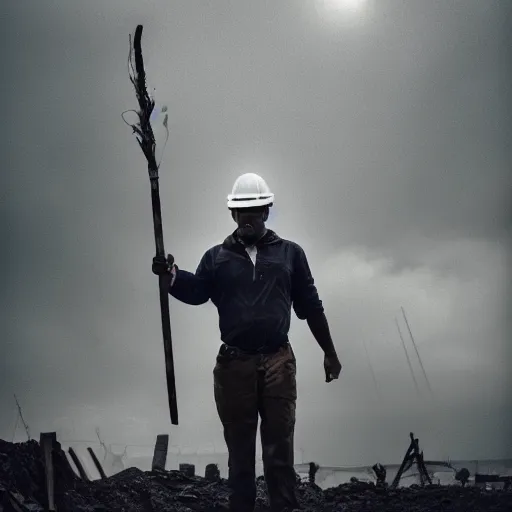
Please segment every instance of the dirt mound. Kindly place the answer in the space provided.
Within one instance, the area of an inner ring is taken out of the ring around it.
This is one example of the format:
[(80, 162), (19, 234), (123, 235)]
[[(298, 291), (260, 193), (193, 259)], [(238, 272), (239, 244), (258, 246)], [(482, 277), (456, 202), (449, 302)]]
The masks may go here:
[[(195, 511), (210, 512), (226, 510), (229, 491), (226, 480), (210, 481), (200, 477), (189, 477), (177, 471), (144, 472), (134, 468), (127, 469), (107, 479), (90, 482), (82, 482), (71, 469), (63, 451), (58, 446), (54, 454), (56, 504), (59, 512), (97, 512), (101, 511), (148, 512), (188, 512)], [(485, 491), (474, 487), (462, 488), (457, 486), (445, 487), (438, 486), (416, 487), (392, 490), (369, 483), (357, 482), (343, 485), (323, 491), (314, 484), (300, 482), (298, 489), (299, 501), (305, 511), (333, 512), (394, 511), (438, 511), (507, 512), (512, 510), (512, 491)], [(0, 440), (0, 512), (10, 512), (17, 509), (27, 511), (42, 511), (46, 505), (45, 478), (42, 453), (36, 441), (14, 444)], [(257, 511), (264, 512), (269, 511), (264, 479), (258, 478)]]

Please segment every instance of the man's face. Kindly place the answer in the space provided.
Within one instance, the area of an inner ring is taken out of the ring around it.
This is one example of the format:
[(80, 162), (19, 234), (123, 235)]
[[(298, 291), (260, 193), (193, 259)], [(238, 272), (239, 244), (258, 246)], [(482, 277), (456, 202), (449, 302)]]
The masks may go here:
[(269, 210), (267, 206), (262, 207), (246, 208), (232, 210), (232, 216), (238, 227), (237, 234), (246, 243), (256, 242), (262, 235), (265, 229), (265, 223), (268, 217)]

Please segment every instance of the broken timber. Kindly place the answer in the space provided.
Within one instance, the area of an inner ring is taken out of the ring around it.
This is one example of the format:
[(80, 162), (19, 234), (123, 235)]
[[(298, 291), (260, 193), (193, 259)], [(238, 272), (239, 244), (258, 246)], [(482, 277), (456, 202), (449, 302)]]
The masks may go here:
[(157, 436), (152, 463), (152, 470), (165, 470), (166, 461), (168, 449), (169, 436), (167, 434), (157, 435)]
[[(151, 198), (153, 214), (153, 221), (156, 255), (162, 258), (166, 256), (164, 245), (161, 206), (159, 190), (159, 170), (155, 155), (156, 142), (150, 120), (155, 105), (153, 100), (147, 92), (146, 77), (142, 52), (141, 41), (143, 26), (138, 24), (135, 31), (133, 42), (133, 54), (130, 46), (130, 67), (135, 76), (130, 75), (130, 79), (135, 88), (136, 94), (140, 109), (137, 113), (139, 120), (139, 125), (130, 125), (138, 136), (137, 140), (147, 160), (151, 191)], [(172, 425), (178, 425), (178, 415), (172, 340), (169, 304), (168, 280), (163, 276), (159, 276), (159, 291), (166, 378), (171, 421)]]
[(40, 433), (40, 444), (43, 454), (44, 463), (46, 479), (46, 486), (47, 496), (48, 510), (52, 512), (56, 511), (54, 494), (55, 490), (55, 486), (53, 462), (53, 451), (56, 444), (56, 432), (52, 432), (48, 433)]
[(410, 433), (411, 442), (400, 467), (391, 485), (391, 489), (397, 487), (404, 472), (408, 470), (413, 465), (411, 464), (416, 463), (419, 473), (421, 487), (424, 486), (426, 482), (430, 485), (432, 482), (425, 465), (423, 457), (423, 453), (419, 451), (419, 440), (414, 438), (414, 434)]
[(80, 476), (84, 481), (89, 482), (90, 480), (86, 472), (77, 455), (72, 447), (69, 447), (68, 451), (77, 469)]
[(17, 398), (15, 394), (14, 396), (14, 400), (15, 399), (18, 410), (18, 414), (23, 424), (29, 441), (31, 440), (29, 428), (23, 417), (21, 407)]
[(88, 447), (87, 449), (100, 475), (101, 479), (106, 479), (107, 477), (100, 463), (91, 447)]
[(194, 464), (184, 463), (180, 463), (179, 466), (179, 471), (185, 475), (189, 477), (194, 477), (195, 475), (195, 466)]
[(216, 482), (220, 481), (220, 472), (217, 464), (213, 463), (211, 463), (206, 465), (205, 470), (205, 479), (208, 481), (212, 482)]

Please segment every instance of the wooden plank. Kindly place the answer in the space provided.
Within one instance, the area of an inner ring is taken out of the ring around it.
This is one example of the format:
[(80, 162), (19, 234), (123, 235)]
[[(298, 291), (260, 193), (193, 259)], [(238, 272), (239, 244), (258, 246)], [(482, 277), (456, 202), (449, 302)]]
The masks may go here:
[(218, 465), (214, 463), (211, 463), (206, 465), (205, 470), (205, 479), (209, 481), (216, 481), (220, 480), (220, 474), (219, 470)]
[(40, 433), (40, 445), (43, 452), (43, 457), (45, 469), (47, 498), (48, 510), (51, 512), (56, 512), (55, 498), (54, 494), (55, 490), (55, 484), (53, 462), (53, 449), (56, 442), (56, 432)]
[(411, 441), (406, 453), (400, 466), (396, 474), (394, 479), (391, 484), (391, 488), (393, 489), (397, 487), (399, 483), (403, 473), (406, 469), (407, 464), (411, 462), (411, 459), (414, 452), (415, 446), (414, 436), (413, 433), (410, 433), (410, 437)]
[(165, 434), (157, 435), (152, 464), (152, 470), (165, 470), (168, 449), (169, 435)]
[(179, 471), (183, 473), (185, 475), (189, 477), (194, 477), (195, 475), (195, 466), (194, 464), (184, 463), (180, 463), (179, 466)]
[[(425, 486), (425, 482), (429, 484), (429, 485), (433, 484), (424, 461), (423, 451), (422, 451), (416, 455), (416, 460), (418, 469), (420, 474), (420, 479), (422, 487), (424, 484)], [(418, 440), (416, 440), (417, 442), (418, 444)]]
[(101, 479), (106, 479), (107, 477), (100, 463), (91, 447), (88, 447), (87, 449), (100, 475)]
[(89, 482), (90, 480), (84, 469), (84, 468), (79, 459), (77, 455), (72, 447), (69, 447), (68, 451), (78, 471), (80, 476), (84, 481)]

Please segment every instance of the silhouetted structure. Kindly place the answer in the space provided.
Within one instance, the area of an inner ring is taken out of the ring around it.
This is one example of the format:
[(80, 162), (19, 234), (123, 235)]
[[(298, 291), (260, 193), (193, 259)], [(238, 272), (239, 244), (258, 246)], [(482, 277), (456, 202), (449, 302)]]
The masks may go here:
[(152, 464), (152, 470), (165, 470), (168, 449), (169, 435), (165, 434), (157, 435)]
[(101, 480), (102, 479), (106, 479), (107, 477), (100, 463), (91, 447), (88, 447), (87, 449), (100, 475)]
[(205, 468), (205, 479), (212, 482), (215, 481), (219, 481), (220, 479), (220, 472), (217, 464), (210, 463), (212, 464), (207, 464)]
[(82, 480), (86, 481), (86, 482), (90, 481), (89, 477), (88, 477), (82, 464), (77, 455), (72, 447), (69, 447), (68, 451), (70, 456), (74, 463)]
[(386, 483), (386, 477), (387, 473), (385, 468), (382, 464), (378, 463), (376, 463), (372, 468), (372, 469), (376, 475), (377, 485), (384, 486)]
[(309, 483), (311, 484), (315, 484), (316, 474), (319, 469), (319, 465), (318, 464), (314, 462), (310, 462), (309, 465), (309, 471), (308, 475)]
[(423, 452), (419, 452), (419, 440), (414, 438), (414, 434), (410, 433), (411, 442), (400, 467), (391, 485), (392, 489), (397, 487), (404, 472), (408, 470), (413, 465), (411, 464), (416, 463), (419, 472), (420, 484), (422, 487), (426, 483), (431, 484), (432, 482), (425, 465), (423, 456)]
[(469, 480), (470, 474), (469, 470), (467, 468), (463, 468), (456, 472), (455, 479), (461, 483), (462, 487), (465, 487)]
[(195, 465), (186, 463), (182, 463), (180, 464), (179, 465), (179, 471), (186, 475), (187, 476), (191, 477), (195, 476)]

